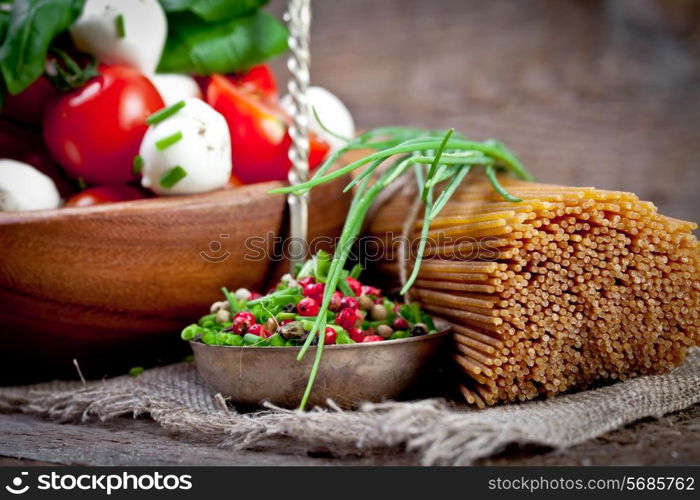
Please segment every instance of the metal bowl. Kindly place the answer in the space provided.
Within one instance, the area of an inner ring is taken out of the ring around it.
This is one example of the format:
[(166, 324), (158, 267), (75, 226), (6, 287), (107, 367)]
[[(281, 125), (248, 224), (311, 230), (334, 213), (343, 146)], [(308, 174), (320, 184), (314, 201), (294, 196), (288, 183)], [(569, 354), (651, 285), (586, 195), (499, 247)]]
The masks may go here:
[[(374, 343), (324, 346), (323, 356), (309, 400), (310, 405), (324, 406), (329, 398), (341, 407), (350, 408), (363, 401), (375, 402), (400, 398), (427, 373), (432, 361), (436, 360), (448, 340), (449, 328), (445, 328), (437, 333), (418, 337)], [(196, 342), (191, 342), (198, 371), (206, 383), (235, 403), (243, 405), (258, 405), (265, 400), (282, 407), (292, 408), (298, 405), (305, 389), (315, 354), (315, 347), (309, 349), (302, 361), (295, 361), (301, 347), (251, 347), (211, 346)]]

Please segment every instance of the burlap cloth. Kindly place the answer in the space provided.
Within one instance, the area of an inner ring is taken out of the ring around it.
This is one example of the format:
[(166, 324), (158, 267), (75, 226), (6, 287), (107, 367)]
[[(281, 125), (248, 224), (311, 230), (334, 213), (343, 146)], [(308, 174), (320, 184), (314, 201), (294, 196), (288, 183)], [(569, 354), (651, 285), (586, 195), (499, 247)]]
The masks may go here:
[(512, 443), (529, 443), (564, 448), (590, 439), (644, 417), (659, 417), (669, 412), (685, 408), (700, 401), (700, 348), (693, 348), (685, 363), (669, 374), (642, 377), (600, 388), (557, 397), (552, 399), (476, 410), (434, 399), (414, 402), (392, 402), (364, 405), (357, 411), (342, 411), (336, 408), (303, 413), (271, 407), (255, 413), (239, 413), (229, 406), (200, 380), (193, 365), (185, 363), (149, 370), (137, 378), (126, 376), (83, 384), (79, 382), (58, 382), (0, 389), (0, 411), (33, 414), (61, 421), (90, 421), (96, 418), (104, 420), (127, 414), (147, 415), (168, 431), (196, 442), (206, 442), (237, 449), (257, 447), (273, 438), (283, 437), (305, 444), (346, 447), (355, 447), (360, 450), (395, 448), (415, 452), (424, 465), (464, 465), (497, 452)]

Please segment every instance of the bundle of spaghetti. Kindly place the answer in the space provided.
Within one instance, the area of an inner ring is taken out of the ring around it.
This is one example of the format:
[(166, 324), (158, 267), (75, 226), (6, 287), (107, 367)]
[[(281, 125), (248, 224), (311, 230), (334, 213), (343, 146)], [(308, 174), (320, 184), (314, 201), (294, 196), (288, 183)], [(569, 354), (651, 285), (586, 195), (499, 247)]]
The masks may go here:
[[(664, 372), (684, 361), (688, 348), (699, 343), (700, 245), (692, 233), (697, 225), (660, 215), (652, 203), (639, 200), (633, 193), (502, 180), (506, 190), (523, 201), (514, 204), (499, 197), (485, 180), (478, 178), (461, 187), (431, 224), (425, 256), (410, 296), (427, 310), (454, 323), (454, 349), (452, 355), (458, 369), (458, 387), (468, 403), (482, 407), (508, 401), (523, 401), (542, 395), (551, 396), (573, 388), (584, 388), (598, 382)], [(415, 195), (400, 195), (391, 199), (378, 210), (367, 228), (384, 252), (380, 267), (399, 276), (400, 235)], [(412, 241), (416, 242), (423, 222), (419, 216), (413, 226)]]

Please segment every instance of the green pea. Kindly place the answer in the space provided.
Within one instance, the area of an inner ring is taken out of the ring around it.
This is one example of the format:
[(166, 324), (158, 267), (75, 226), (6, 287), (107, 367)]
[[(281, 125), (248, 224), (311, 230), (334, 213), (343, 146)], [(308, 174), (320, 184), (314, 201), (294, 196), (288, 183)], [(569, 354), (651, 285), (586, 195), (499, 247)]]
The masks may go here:
[(210, 322), (215, 323), (216, 315), (217, 314), (210, 314), (204, 316), (200, 318), (198, 322), (200, 326), (205, 326), (204, 322)]
[(243, 344), (251, 346), (265, 346), (269, 345), (268, 339), (252, 334), (245, 334), (243, 337)]
[(336, 330), (337, 332), (336, 344), (354, 344), (355, 342), (350, 338), (348, 333), (344, 330), (341, 328), (340, 330)]
[(274, 334), (268, 339), (270, 347), (271, 346), (280, 347), (285, 345), (285, 339), (279, 334)]
[(133, 377), (136, 377), (140, 375), (144, 372), (144, 368), (140, 366), (134, 366), (136, 367), (132, 367), (129, 371), (128, 374)]
[(328, 253), (322, 250), (319, 250), (313, 259), (314, 265), (314, 274), (317, 281), (321, 282), (325, 282), (328, 275), (330, 268), (332, 256)]
[(207, 331), (202, 335), (201, 340), (202, 342), (207, 345), (216, 345), (216, 341), (217, 333), (216, 333), (212, 331)]
[(220, 332), (216, 333), (216, 345), (226, 345), (226, 341), (227, 337), (229, 334), (223, 332)]
[(392, 340), (399, 339), (407, 338), (411, 335), (408, 331), (404, 330), (400, 330), (396, 331), (390, 336), (388, 340)]
[(243, 341), (241, 336), (229, 333), (225, 333), (224, 342), (223, 346), (224, 345), (231, 346), (238, 346), (242, 345)]
[(200, 329), (199, 325), (195, 324), (191, 324), (184, 328), (181, 333), (181, 338), (186, 341), (190, 341), (194, 339), (198, 334)]

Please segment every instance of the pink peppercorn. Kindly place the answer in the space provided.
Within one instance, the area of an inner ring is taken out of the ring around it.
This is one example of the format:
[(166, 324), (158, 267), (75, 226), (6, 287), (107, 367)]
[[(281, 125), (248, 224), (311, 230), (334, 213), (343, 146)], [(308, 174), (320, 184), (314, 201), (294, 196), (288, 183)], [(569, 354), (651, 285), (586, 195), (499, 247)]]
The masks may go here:
[(354, 327), (354, 324), (357, 318), (355, 310), (347, 308), (341, 310), (336, 317), (336, 322), (347, 331)]

